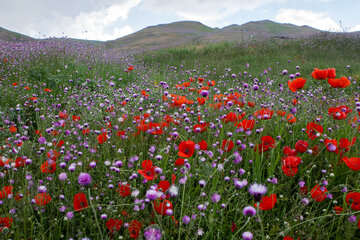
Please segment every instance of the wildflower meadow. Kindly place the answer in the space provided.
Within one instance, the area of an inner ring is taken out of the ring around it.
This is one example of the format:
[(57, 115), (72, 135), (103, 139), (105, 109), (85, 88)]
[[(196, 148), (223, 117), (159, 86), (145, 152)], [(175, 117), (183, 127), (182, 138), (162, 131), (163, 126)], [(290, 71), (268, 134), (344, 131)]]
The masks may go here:
[(302, 39), (264, 39), (260, 41), (209, 44), (205, 46), (190, 45), (132, 55), (126, 55), (98, 44), (90, 46), (64, 39), (55, 39), (20, 42), (0, 41), (0, 239), (245, 239), (299, 239), (303, 240), (328, 239), (360, 239), (360, 132), (360, 37), (345, 34), (325, 34)]

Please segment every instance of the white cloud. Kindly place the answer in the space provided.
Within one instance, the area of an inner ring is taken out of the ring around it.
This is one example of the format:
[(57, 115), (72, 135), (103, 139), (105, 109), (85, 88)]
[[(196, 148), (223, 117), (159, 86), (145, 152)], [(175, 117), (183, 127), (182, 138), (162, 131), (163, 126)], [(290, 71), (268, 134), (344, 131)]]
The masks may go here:
[(307, 10), (299, 9), (280, 9), (275, 17), (275, 20), (282, 23), (289, 23), (297, 25), (307, 25), (321, 30), (332, 31), (342, 31), (341, 27), (334, 20), (329, 17), (327, 17), (325, 13), (319, 12), (315, 12)]
[(223, 1), (215, 0), (184, 0), (180, 1), (160, 0), (147, 0), (143, 2), (144, 9), (150, 10), (159, 14), (173, 15), (174, 14), (179, 17), (185, 20), (190, 20), (199, 21), (206, 24), (212, 26), (219, 20), (236, 13), (241, 10), (245, 10), (250, 11), (258, 8), (266, 4), (273, 3), (277, 2), (280, 3), (286, 2), (286, 0), (221, 0)]
[(360, 31), (360, 24), (358, 25), (357, 25), (351, 28), (350, 30), (351, 32), (356, 31)]
[(51, 26), (47, 37), (59, 37), (68, 36), (72, 38), (76, 38), (94, 40), (112, 40), (128, 34), (134, 30), (129, 26), (124, 26), (120, 28), (115, 27), (112, 31), (107, 31), (106, 28), (120, 20), (126, 20), (128, 16), (129, 11), (140, 3), (141, 0), (129, 0), (121, 4), (116, 4), (96, 11), (86, 12), (80, 12), (77, 16), (71, 17), (70, 16), (58, 15), (53, 19), (45, 23), (46, 25)]

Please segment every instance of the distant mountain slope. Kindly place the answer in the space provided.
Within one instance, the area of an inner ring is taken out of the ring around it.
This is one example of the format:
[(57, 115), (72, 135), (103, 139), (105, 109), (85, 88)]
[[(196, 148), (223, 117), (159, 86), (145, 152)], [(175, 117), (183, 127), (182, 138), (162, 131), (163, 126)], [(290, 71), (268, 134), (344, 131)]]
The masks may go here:
[(134, 51), (138, 51), (142, 49), (157, 49), (159, 48), (173, 46), (190, 42), (199, 39), (216, 31), (216, 29), (211, 28), (199, 22), (187, 21), (178, 22), (167, 24), (163, 24), (155, 26), (151, 26), (134, 33), (118, 39), (111, 41), (106, 42), (105, 45), (109, 48), (115, 48), (131, 52)]
[[(73, 41), (85, 44), (92, 45), (104, 44), (108, 48), (116, 49), (128, 53), (133, 53), (170, 47), (185, 44), (214, 42), (235, 41), (247, 40), (259, 37), (299, 38), (319, 33), (322, 31), (306, 26), (298, 26), (291, 24), (286, 24), (278, 23), (268, 20), (254, 21), (239, 25), (234, 24), (223, 28), (211, 28), (199, 22), (191, 21), (183, 21), (147, 27), (139, 31), (115, 40), (105, 42), (67, 38), (49, 38), (41, 40), (58, 39), (62, 41)], [(39, 40), (14, 32), (5, 29), (0, 27), (0, 40), (12, 41)]]
[(266, 34), (274, 36), (280, 35), (289, 37), (292, 36), (300, 35), (315, 34), (321, 32), (320, 30), (306, 26), (298, 26), (291, 24), (282, 23), (278, 23), (268, 20), (265, 20), (261, 21), (252, 21), (239, 26), (240, 25), (232, 25), (228, 27), (223, 28), (225, 29), (229, 29), (229, 27), (232, 31), (237, 30), (256, 33), (254, 32)]
[(0, 28), (0, 40), (9, 41), (22, 41), (32, 40), (34, 39), (28, 36), (24, 35), (14, 32), (8, 30), (1, 27)]
[(112, 41), (108, 41), (105, 43), (105, 47), (118, 49), (127, 52), (140, 52), (140, 51), (157, 49), (195, 42), (209, 42), (236, 41), (246, 39), (256, 36), (270, 37), (293, 38), (305, 36), (319, 33), (322, 31), (306, 26), (298, 26), (291, 24), (283, 24), (274, 22), (267, 20), (261, 21), (249, 22), (242, 25), (232, 25), (222, 28), (223, 29), (209, 27), (199, 22), (189, 21), (184, 21), (158, 25), (145, 28), (139, 31), (121, 38)]

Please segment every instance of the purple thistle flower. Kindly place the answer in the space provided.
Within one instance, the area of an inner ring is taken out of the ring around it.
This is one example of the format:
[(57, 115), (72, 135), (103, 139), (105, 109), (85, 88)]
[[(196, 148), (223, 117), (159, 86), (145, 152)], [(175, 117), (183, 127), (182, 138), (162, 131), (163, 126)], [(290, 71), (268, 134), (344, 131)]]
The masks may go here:
[(333, 144), (331, 143), (327, 145), (327, 149), (329, 152), (333, 152), (336, 151), (336, 146)]
[(66, 216), (68, 219), (72, 219), (74, 216), (73, 212), (68, 212), (66, 215)]
[(308, 205), (309, 203), (309, 199), (308, 198), (304, 198), (300, 201), (305, 205)]
[(264, 185), (255, 183), (251, 185), (250, 184), (249, 191), (250, 195), (253, 195), (254, 197), (255, 202), (260, 202), (261, 200), (262, 195), (265, 195), (267, 191), (267, 187)]
[(38, 140), (39, 143), (42, 144), (46, 144), (46, 139), (44, 137), (40, 137)]
[(153, 200), (157, 199), (157, 191), (152, 189), (148, 190), (146, 193), (146, 197), (151, 200)]
[(87, 185), (91, 184), (92, 181), (91, 176), (87, 173), (80, 173), (80, 174), (78, 178), (78, 183), (83, 186), (87, 186)]
[(189, 216), (185, 215), (182, 220), (184, 224), (188, 224), (191, 220), (191, 218)]
[(67, 175), (64, 171), (63, 173), (60, 173), (58, 177), (60, 181), (65, 181), (67, 179)]
[(254, 235), (250, 232), (245, 232), (242, 234), (242, 238), (245, 240), (252, 240), (253, 236)]
[(255, 216), (256, 214), (256, 209), (254, 207), (250, 206), (246, 206), (243, 210), (243, 214), (246, 216)]
[(217, 194), (218, 193), (214, 193), (211, 197), (212, 202), (214, 203), (218, 203), (220, 201), (221, 195)]
[(356, 217), (357, 216), (353, 215), (349, 217), (348, 220), (350, 222), (356, 222)]
[(157, 228), (153, 227), (149, 227), (146, 231), (145, 229), (144, 235), (145, 239), (148, 240), (160, 240), (162, 236), (161, 230)]
[(46, 186), (42, 185), (38, 187), (38, 192), (41, 193), (45, 193), (47, 190)]
[(199, 93), (204, 97), (207, 97), (209, 95), (209, 91), (205, 90), (203, 90)]

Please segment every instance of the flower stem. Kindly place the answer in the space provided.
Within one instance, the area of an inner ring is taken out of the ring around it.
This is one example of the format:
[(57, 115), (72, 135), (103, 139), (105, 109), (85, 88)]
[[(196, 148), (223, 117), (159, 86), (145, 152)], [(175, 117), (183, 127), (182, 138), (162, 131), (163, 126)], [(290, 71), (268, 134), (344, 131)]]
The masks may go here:
[(243, 229), (244, 229), (246, 225), (247, 225), (251, 218), (252, 217), (248, 217), (248, 218), (244, 225), (233, 235), (232, 239), (234, 239), (237, 234)]
[(89, 200), (91, 207), (93, 211), (96, 223), (99, 230), (100, 236), (101, 236), (101, 240), (103, 240), (103, 236), (102, 233), (101, 228), (98, 222), (97, 217), (96, 211), (92, 203), (91, 198), (90, 191), (90, 187), (88, 190)]
[(260, 214), (260, 210), (259, 208), (260, 202), (258, 202), (257, 205), (257, 212), (260, 224), (261, 230), (262, 239), (265, 240), (264, 229)]
[[(184, 202), (185, 190), (186, 182), (183, 187), (182, 199), (181, 208), (181, 212), (180, 217), (183, 217), (183, 208)], [(178, 240), (180, 240), (181, 234), (182, 221), (183, 220), (179, 219), (180, 223), (178, 236)]]

